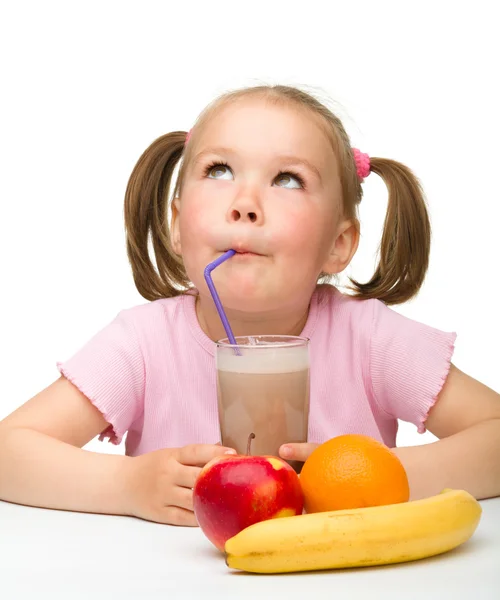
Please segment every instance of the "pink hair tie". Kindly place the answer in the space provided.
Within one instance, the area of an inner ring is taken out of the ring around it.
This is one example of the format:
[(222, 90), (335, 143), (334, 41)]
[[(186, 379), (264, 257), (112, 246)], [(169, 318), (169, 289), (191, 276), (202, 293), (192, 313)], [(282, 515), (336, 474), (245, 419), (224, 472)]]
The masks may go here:
[(188, 143), (191, 136), (192, 130), (191, 128), (188, 133), (186, 134), (185, 145), (184, 143), (185, 147)]
[(361, 152), (358, 148), (353, 148), (352, 150), (356, 166), (357, 174), (362, 182), (369, 174), (371, 169), (370, 164), (370, 158), (368, 154)]

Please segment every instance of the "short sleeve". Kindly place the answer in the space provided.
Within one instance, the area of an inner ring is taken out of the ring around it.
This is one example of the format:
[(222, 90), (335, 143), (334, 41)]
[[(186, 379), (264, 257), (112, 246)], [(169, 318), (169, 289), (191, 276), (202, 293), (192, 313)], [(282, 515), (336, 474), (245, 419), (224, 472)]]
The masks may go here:
[(119, 444), (123, 436), (143, 410), (144, 398), (144, 360), (135, 330), (128, 311), (122, 311), (113, 321), (94, 336), (74, 355), (64, 362), (58, 362), (57, 366), (61, 374), (74, 384), (99, 410), (110, 425), (100, 436), (101, 441), (107, 436), (113, 444)]
[(370, 344), (370, 373), (374, 400), (381, 410), (391, 417), (415, 424), (420, 433), (426, 432), (425, 423), (429, 412), (436, 401), (449, 372), (457, 333), (447, 333), (403, 316), (379, 301), (373, 301), (373, 317)]

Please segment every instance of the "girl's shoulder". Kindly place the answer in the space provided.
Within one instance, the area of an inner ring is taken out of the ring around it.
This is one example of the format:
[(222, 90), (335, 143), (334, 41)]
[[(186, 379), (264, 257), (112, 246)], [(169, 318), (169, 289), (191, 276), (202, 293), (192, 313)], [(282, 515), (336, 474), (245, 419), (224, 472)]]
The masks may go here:
[(125, 322), (141, 327), (149, 325), (154, 325), (158, 326), (160, 322), (166, 324), (174, 324), (178, 325), (185, 308), (190, 303), (194, 303), (194, 298), (192, 294), (186, 293), (174, 297), (158, 299), (119, 310), (118, 317)]
[[(321, 325), (318, 329), (318, 350), (317, 355), (333, 362), (340, 372), (352, 379), (356, 373), (361, 373), (364, 387), (368, 396), (381, 413), (391, 418), (401, 419), (416, 424), (420, 432), (425, 431), (425, 422), (428, 412), (433, 405), (449, 372), (457, 334), (441, 330), (406, 316), (377, 299), (363, 300), (354, 298), (330, 286), (317, 291)], [(353, 384), (350, 379), (344, 386)]]
[(419, 347), (424, 349), (430, 346), (436, 346), (446, 353), (454, 344), (457, 336), (456, 332), (445, 331), (405, 315), (377, 299), (359, 299), (344, 293), (331, 285), (318, 286), (315, 294), (316, 300), (316, 328), (331, 339), (335, 338), (347, 346), (356, 345), (362, 350), (367, 347), (371, 353), (377, 348), (383, 353), (390, 347), (401, 349), (406, 348), (406, 352), (410, 353)]
[(349, 327), (355, 326), (364, 329), (372, 322), (376, 313), (388, 309), (381, 301), (374, 299), (360, 299), (341, 291), (336, 287), (330, 284), (322, 284), (317, 286), (314, 295), (314, 304), (320, 319), (330, 319), (338, 326), (345, 325)]
[(319, 315), (325, 317), (331, 317), (333, 321), (339, 325), (343, 323), (351, 328), (363, 330), (367, 334), (385, 331), (386, 333), (412, 331), (419, 329), (424, 329), (428, 331), (440, 331), (431, 326), (406, 315), (394, 308), (377, 299), (360, 299), (342, 291), (330, 284), (324, 284), (317, 287), (314, 295), (315, 299), (316, 309)]

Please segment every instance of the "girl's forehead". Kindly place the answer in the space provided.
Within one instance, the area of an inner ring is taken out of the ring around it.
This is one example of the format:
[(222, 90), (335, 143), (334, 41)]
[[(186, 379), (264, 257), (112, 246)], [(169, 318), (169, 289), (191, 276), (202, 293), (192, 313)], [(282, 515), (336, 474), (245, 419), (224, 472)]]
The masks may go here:
[(325, 155), (334, 152), (327, 134), (327, 128), (321, 117), (315, 114), (308, 108), (262, 99), (241, 99), (231, 104), (218, 107), (203, 126), (199, 138), (199, 150), (204, 146), (243, 148), (253, 147), (257, 149), (265, 147), (268, 151), (273, 148), (283, 152), (298, 151), (311, 153), (320, 161), (326, 159)]

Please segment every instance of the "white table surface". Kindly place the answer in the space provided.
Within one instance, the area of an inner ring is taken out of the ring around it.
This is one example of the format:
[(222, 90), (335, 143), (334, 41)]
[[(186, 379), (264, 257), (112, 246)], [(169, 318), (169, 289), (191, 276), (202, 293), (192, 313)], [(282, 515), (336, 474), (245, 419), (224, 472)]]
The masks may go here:
[(441, 556), (401, 565), (282, 575), (255, 575), (232, 571), (226, 567), (223, 557), (204, 536), (199, 528), (184, 528), (161, 525), (132, 518), (53, 511), (0, 502), (0, 600), (59, 598), (67, 600), (92, 599), (145, 599), (196, 598), (265, 600), (275, 598), (310, 600), (325, 598), (338, 600), (363, 598), (391, 600), (434, 599), (500, 600), (500, 498), (481, 501), (483, 509), (482, 519), (474, 537), (461, 547)]

